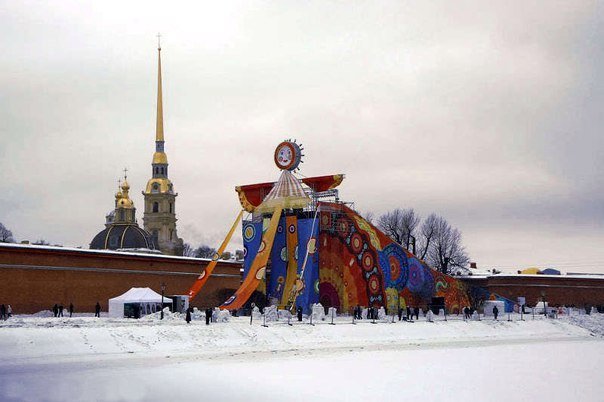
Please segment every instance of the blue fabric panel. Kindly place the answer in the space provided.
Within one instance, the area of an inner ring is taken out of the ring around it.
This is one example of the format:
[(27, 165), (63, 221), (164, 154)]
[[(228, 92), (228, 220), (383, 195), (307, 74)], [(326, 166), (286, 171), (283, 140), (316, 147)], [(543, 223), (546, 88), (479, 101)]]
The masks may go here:
[(286, 240), (285, 217), (281, 217), (279, 223), (271, 251), (270, 262), (270, 273), (268, 277), (267, 292), (269, 299), (276, 298), (280, 301), (284, 288), (285, 282), (285, 278), (287, 271), (287, 257)]
[(298, 297), (296, 301), (296, 306), (302, 306), (305, 314), (309, 314), (311, 304), (319, 302), (319, 294), (318, 290), (319, 274), (318, 233), (319, 225), (318, 218), (313, 231), (313, 219), (298, 219), (298, 236), (299, 248), (296, 254), (298, 257), (298, 274), (300, 274), (306, 253), (309, 240), (314, 237), (316, 243), (315, 252), (308, 255), (306, 267), (303, 279), (305, 286), (303, 291)]
[(258, 251), (261, 242), (262, 234), (262, 222), (243, 221), (242, 230), (244, 249), (244, 278), (245, 278)]

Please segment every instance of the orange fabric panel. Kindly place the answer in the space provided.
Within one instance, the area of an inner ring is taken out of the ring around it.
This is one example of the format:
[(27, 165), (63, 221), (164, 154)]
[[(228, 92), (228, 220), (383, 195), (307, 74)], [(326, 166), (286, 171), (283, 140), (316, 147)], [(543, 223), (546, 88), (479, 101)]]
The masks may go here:
[(209, 278), (217, 264), (217, 262), (229, 243), (232, 236), (234, 232), (237, 227), (239, 222), (242, 217), (244, 211), (242, 210), (238, 215), (236, 219), (223, 242), (217, 251), (212, 258), (212, 261), (208, 265), (205, 270), (201, 273), (195, 282), (190, 289), (188, 293), (190, 300), (194, 298), (205, 284)]
[(298, 262), (296, 258), (296, 250), (298, 246), (298, 233), (297, 216), (286, 216), (286, 240), (288, 261), (286, 278), (284, 291), (283, 292), (281, 301), (281, 305), (286, 306), (291, 292), (296, 280), (297, 274)]

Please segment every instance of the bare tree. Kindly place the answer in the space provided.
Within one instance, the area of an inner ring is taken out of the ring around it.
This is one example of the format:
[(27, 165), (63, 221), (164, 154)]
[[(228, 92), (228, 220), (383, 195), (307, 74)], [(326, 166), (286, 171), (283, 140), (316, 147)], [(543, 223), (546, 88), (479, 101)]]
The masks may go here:
[(3, 243), (14, 243), (14, 239), (13, 236), (12, 231), (7, 228), (1, 223), (0, 224), (0, 242)]
[(50, 243), (44, 239), (41, 238), (37, 240), (31, 243), (34, 245), (50, 245)]
[(419, 217), (412, 208), (408, 209), (402, 209), (398, 208), (380, 216), (377, 222), (377, 226), (387, 235), (393, 239), (397, 243), (409, 249), (416, 237), (416, 230), (420, 222), (420, 218)]
[(427, 263), (442, 273), (449, 274), (453, 267), (457, 267), (466, 268), (469, 260), (461, 241), (461, 233), (458, 229), (452, 228), (450, 224), (443, 217), (435, 216), (435, 231), (433, 235), (432, 240), (427, 252)]
[(200, 245), (195, 251), (195, 257), (200, 258), (212, 258), (216, 252), (216, 250), (206, 245)]
[(184, 243), (183, 248), (183, 256), (188, 257), (195, 257), (195, 254), (196, 250), (188, 243)]
[(432, 245), (433, 239), (437, 229), (437, 217), (433, 212), (424, 220), (419, 231), (417, 242), (417, 255), (421, 260), (425, 260), (428, 251)]

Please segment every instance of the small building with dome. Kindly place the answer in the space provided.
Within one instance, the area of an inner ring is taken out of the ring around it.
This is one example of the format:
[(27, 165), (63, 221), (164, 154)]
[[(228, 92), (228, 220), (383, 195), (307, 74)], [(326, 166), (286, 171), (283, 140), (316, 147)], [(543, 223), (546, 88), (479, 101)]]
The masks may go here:
[(138, 226), (135, 215), (136, 209), (133, 202), (129, 196), (129, 191), (130, 187), (126, 177), (124, 181), (120, 186), (115, 196), (115, 209), (106, 215), (105, 229), (100, 232), (95, 236), (90, 244), (90, 249), (97, 249), (120, 250), (126, 251), (133, 250), (139, 251), (146, 250), (159, 252), (151, 235), (143, 229)]

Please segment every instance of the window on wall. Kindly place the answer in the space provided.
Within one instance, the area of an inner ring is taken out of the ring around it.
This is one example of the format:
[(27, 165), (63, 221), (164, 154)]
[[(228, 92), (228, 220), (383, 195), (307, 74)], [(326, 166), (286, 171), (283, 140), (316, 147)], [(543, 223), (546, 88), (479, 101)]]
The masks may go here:
[(170, 242), (173, 238), (173, 231), (174, 230), (170, 229), (169, 234)]
[(152, 189), (152, 193), (158, 193), (159, 191), (159, 184), (157, 183), (153, 183)]
[(155, 202), (153, 203), (152, 212), (156, 213), (159, 212), (159, 203), (157, 202)]
[(169, 203), (169, 212), (172, 213), (173, 213), (173, 204), (171, 203)]
[(125, 212), (122, 208), (119, 212), (120, 220), (123, 221), (125, 220)]

